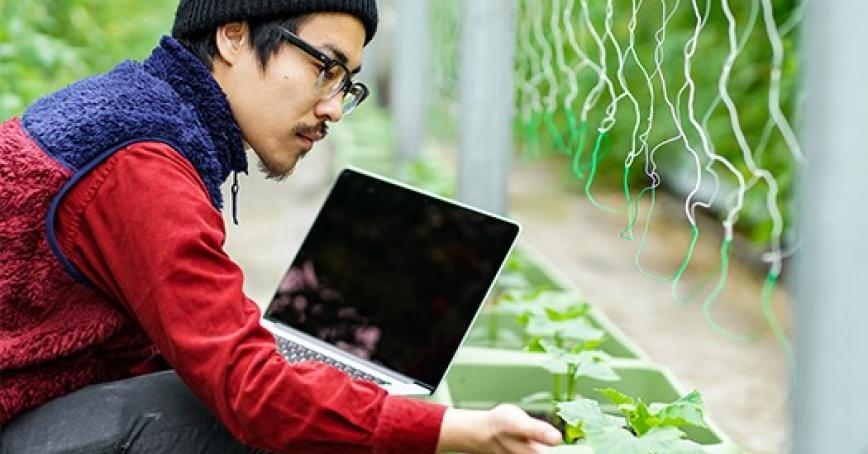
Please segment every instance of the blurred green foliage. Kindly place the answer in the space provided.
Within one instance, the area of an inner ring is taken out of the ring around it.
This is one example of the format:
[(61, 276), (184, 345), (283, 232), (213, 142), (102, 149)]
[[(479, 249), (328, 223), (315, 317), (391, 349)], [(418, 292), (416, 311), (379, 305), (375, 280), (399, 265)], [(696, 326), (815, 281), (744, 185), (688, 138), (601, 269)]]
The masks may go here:
[(134, 0), (0, 0), (0, 119), (21, 114), (32, 101), (82, 78), (105, 71), (124, 60), (145, 58), (157, 44), (160, 36), (169, 33), (178, 0), (150, 0), (146, 2)]
[[(561, 34), (564, 63), (572, 69), (582, 60), (570, 47), (564, 17), (565, 8), (572, 3), (571, 19), (577, 42), (591, 60), (599, 63), (601, 54), (592, 34), (605, 35), (606, 1), (588, 0), (588, 13), (594, 31), (585, 24), (581, 0), (518, 0), (518, 29), (516, 47), (516, 139), (520, 153), (528, 157), (561, 156), (565, 169), (571, 168), (577, 142), (570, 148), (559, 147), (578, 131), (568, 120), (567, 106), (578, 116), (586, 97), (599, 78), (588, 68), (579, 74), (577, 95), (571, 106), (563, 105), (573, 85), (567, 72), (559, 69), (556, 58), (557, 31)], [(780, 132), (770, 127), (769, 94), (772, 52), (759, 0), (729, 0), (737, 26), (736, 33), (745, 44), (731, 71), (729, 86), (730, 94), (739, 111), (740, 123), (758, 165), (771, 171), (781, 187), (778, 201), (787, 222), (792, 214), (793, 182), (797, 165)], [(749, 179), (749, 173), (735, 138), (727, 109), (718, 99), (718, 83), (729, 51), (728, 26), (720, 1), (695, 0), (701, 14), (708, 15), (700, 34), (689, 72), (697, 88), (693, 105), (698, 122), (708, 114), (707, 130), (715, 152), (728, 159)], [(684, 83), (684, 49), (697, 24), (693, 1), (635, 1), (640, 6), (635, 33), (635, 53), (649, 74), (654, 70), (655, 36), (662, 23), (662, 4), (674, 13), (666, 29), (665, 44), (661, 47), (667, 92), (681, 115), (681, 124), (692, 148), (702, 155), (701, 138), (688, 121), (688, 95), (679, 91)], [(459, 42), (452, 38), (460, 28), (460, 1), (434, 1), (432, 15), (435, 97), (432, 132), (443, 137), (454, 137), (458, 128), (446, 119), (457, 113)], [(800, 57), (798, 47), (801, 2), (797, 0), (772, 0), (775, 24), (783, 36), (784, 54), (780, 107), (792, 125), (798, 131)], [(599, 162), (592, 189), (623, 190), (624, 160), (630, 150), (637, 116), (628, 98), (619, 100), (615, 125), (607, 136), (608, 150)], [(649, 107), (653, 106), (655, 119), (648, 140), (651, 148), (675, 135), (677, 129), (662, 95), (663, 86), (655, 75), (653, 87), (654, 102), (643, 72), (629, 54), (624, 68), (625, 84), (640, 103), (640, 132), (644, 129)], [(664, 184), (678, 192), (695, 181), (693, 158), (681, 142), (661, 147), (655, 158)], [(759, 183), (746, 194), (745, 206), (735, 226), (758, 244), (767, 243), (771, 234), (771, 220), (766, 207), (767, 188)], [(571, 187), (584, 188), (598, 128), (612, 99), (605, 90), (589, 115), (582, 153), (582, 175), (572, 176)], [(614, 0), (611, 28), (622, 53), (628, 49), (632, 2)], [(615, 46), (604, 38), (607, 74), (617, 94), (621, 92)], [(629, 181), (632, 197), (650, 182), (644, 172), (645, 158), (640, 156), (631, 168)], [(540, 77), (543, 49), (549, 51), (555, 83)], [(720, 165), (714, 165), (724, 190), (730, 192), (738, 181)], [(549, 105), (547, 101), (552, 89), (556, 100), (552, 117), (554, 128), (547, 128), (541, 118)], [(733, 200), (728, 196), (719, 196), (716, 215), (721, 215)], [(532, 80), (532, 91), (521, 84)], [(533, 17), (540, 10), (540, 22)]]
[[(143, 59), (170, 28), (177, 0), (153, 0), (146, 2), (127, 0), (0, 0), (0, 120), (20, 114), (32, 101), (74, 81), (107, 70), (124, 59)], [(769, 128), (768, 96), (772, 52), (760, 11), (733, 69), (729, 86), (739, 112), (742, 127), (760, 165), (772, 171), (781, 187), (779, 201), (788, 220), (793, 197), (793, 181), (797, 167), (780, 134)], [(460, 0), (439, 0), (432, 3), (434, 105), (431, 129), (439, 138), (456, 136), (459, 54)], [(556, 135), (540, 124), (531, 127), (522, 119), (523, 107), (529, 103), (528, 93), (519, 88), (520, 82), (534, 77), (533, 57), (538, 59), (541, 49), (534, 36), (519, 34), (516, 46), (516, 139), (522, 153), (528, 156), (562, 155), (555, 144), (571, 135), (563, 102), (569, 90), (569, 77), (554, 64), (558, 104), (553, 114)], [(697, 89), (694, 104), (697, 117), (701, 118), (716, 99), (718, 80), (728, 52), (727, 24), (719, 3), (696, 0), (702, 9), (709, 5), (708, 20), (701, 33), (691, 71)], [(784, 33), (785, 56), (780, 100), (782, 109), (797, 129), (799, 107), (798, 0), (773, 0), (776, 24)], [(670, 96), (675, 99), (683, 82), (683, 49), (697, 22), (689, 1), (664, 1), (670, 7), (679, 6), (668, 27), (663, 57)], [(635, 116), (629, 102), (620, 100), (616, 124), (608, 136), (609, 148), (597, 171), (594, 187), (622, 188), (623, 161), (629, 150)], [(766, 187), (759, 185), (749, 192), (738, 227), (759, 244), (769, 240), (770, 220), (765, 207)], [(654, 35), (661, 22), (661, 2), (643, 1), (636, 31), (636, 52), (646, 69), (653, 68)], [(708, 131), (716, 152), (733, 161), (741, 172), (747, 172), (722, 103), (709, 116)], [(539, 30), (552, 47), (555, 39), (551, 19), (559, 17), (568, 0), (560, 0), (560, 11), (553, 11), (554, 0), (519, 0), (519, 23), (532, 20), (529, 10), (532, 1), (541, 8), (542, 25), (529, 24), (532, 34)], [(663, 147), (657, 156), (664, 182), (690, 174), (690, 156), (681, 144)], [(657, 84), (654, 107), (656, 119), (648, 142), (653, 146), (671, 137), (675, 130)], [(622, 49), (627, 45), (630, 2), (615, 1), (612, 29)], [(626, 83), (644, 107), (650, 104), (644, 78), (636, 63), (628, 61), (625, 71)], [(580, 0), (574, 2), (573, 20), (579, 43), (592, 60), (598, 61), (599, 55), (588, 29), (580, 19)], [(610, 99), (605, 93), (590, 113), (583, 155), (589, 158), (598, 126)], [(731, 6), (741, 37), (759, 0), (731, 0)], [(578, 96), (571, 107), (578, 113), (597, 76), (586, 69), (578, 79)], [(598, 34), (603, 34), (606, 2), (591, 0), (589, 14)], [(607, 73), (619, 89), (614, 45), (606, 43)], [(633, 193), (648, 183), (639, 158), (630, 176)], [(552, 86), (542, 77), (534, 87), (543, 104)], [(572, 67), (580, 60), (568, 47), (564, 38), (565, 63)], [(701, 150), (699, 137), (683, 119), (692, 147)], [(736, 181), (716, 165), (725, 185), (732, 186)], [(686, 113), (687, 96), (680, 96), (679, 108)], [(527, 54), (529, 40), (536, 55)], [(563, 21), (557, 23), (560, 33), (565, 33)], [(565, 170), (572, 157), (563, 156)]]

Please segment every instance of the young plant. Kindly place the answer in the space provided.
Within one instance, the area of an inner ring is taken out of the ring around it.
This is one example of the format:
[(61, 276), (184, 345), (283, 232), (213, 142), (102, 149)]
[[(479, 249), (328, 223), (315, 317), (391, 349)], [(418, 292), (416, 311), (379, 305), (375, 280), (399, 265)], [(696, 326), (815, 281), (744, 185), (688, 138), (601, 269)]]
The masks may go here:
[(498, 327), (500, 317), (513, 317), (520, 326), (524, 327), (523, 338), (518, 340), (527, 346), (536, 337), (557, 341), (559, 347), (564, 347), (555, 338), (555, 333), (561, 333), (561, 340), (580, 342), (601, 337), (603, 332), (593, 327), (586, 318), (590, 308), (588, 304), (572, 294), (560, 291), (542, 290), (510, 291), (503, 294), (498, 305), (493, 310), (489, 325), (489, 339), (493, 344), (502, 339)]
[(517, 251), (513, 251), (507, 259), (503, 269), (497, 280), (490, 298), (488, 304), (491, 315), (487, 330), (487, 337), (489, 344), (493, 346), (497, 344), (500, 337), (499, 326), (500, 315), (502, 312), (499, 304), (505, 296), (508, 298), (517, 292), (537, 292), (542, 291), (542, 288), (535, 288), (528, 278), (526, 270), (530, 267), (524, 255)]
[(707, 427), (704, 418), (704, 409), (700, 393), (694, 391), (669, 404), (655, 403), (648, 405), (640, 399), (635, 399), (609, 388), (598, 390), (616, 405), (624, 418), (620, 418), (605, 414), (601, 409), (597, 401), (583, 398), (557, 404), (557, 414), (564, 421), (566, 428), (566, 438), (568, 443), (584, 437), (597, 454), (701, 454), (705, 452), (701, 445), (686, 439), (684, 433), (680, 428), (687, 425)]
[(523, 255), (514, 250), (507, 259), (503, 269), (497, 281), (495, 288), (495, 294), (502, 294), (508, 291), (513, 291), (517, 290), (522, 291), (532, 290), (533, 286), (527, 277), (526, 270), (530, 267)]
[(555, 425), (559, 424), (557, 413), (559, 403), (571, 401), (577, 397), (579, 380), (583, 377), (604, 381), (617, 381), (621, 379), (609, 364), (609, 356), (603, 352), (595, 349), (602, 343), (602, 338), (588, 340), (574, 346), (568, 350), (549, 342), (544, 339), (536, 338), (528, 348), (531, 351), (540, 351), (547, 354), (547, 359), (543, 366), (552, 374), (553, 380), (551, 392), (542, 393), (526, 398), (525, 401), (547, 398), (552, 402), (552, 421)]

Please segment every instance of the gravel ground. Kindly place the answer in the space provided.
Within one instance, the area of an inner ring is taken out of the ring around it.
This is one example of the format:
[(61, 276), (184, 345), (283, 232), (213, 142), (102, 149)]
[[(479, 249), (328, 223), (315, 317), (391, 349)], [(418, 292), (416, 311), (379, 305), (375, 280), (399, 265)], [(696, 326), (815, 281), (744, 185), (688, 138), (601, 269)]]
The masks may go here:
[[(623, 226), (623, 217), (598, 210), (551, 176), (562, 172), (561, 164), (516, 162), (511, 177), (510, 214), (525, 226), (522, 241), (537, 250), (651, 356), (652, 360), (670, 368), (686, 388), (702, 391), (710, 418), (735, 442), (752, 453), (782, 453), (786, 447), (788, 364), (778, 343), (768, 334), (753, 343), (730, 341), (706, 326), (701, 313), (701, 301), (684, 304), (671, 301), (669, 285), (643, 276), (634, 265), (636, 242), (623, 241), (618, 234)], [(264, 307), (315, 216), (332, 181), (333, 158), (326, 143), (301, 162), (295, 174), (281, 184), (262, 179), (252, 162), (250, 177), (240, 176), (239, 226), (233, 226), (227, 215), (227, 251), (243, 268), (247, 277), (245, 287), (248, 295)], [(733, 331), (751, 333), (764, 327), (759, 307), (759, 296), (763, 276), (734, 261), (726, 289), (711, 311), (717, 322)], [(651, 227), (642, 266), (665, 275), (678, 268), (691, 233), (683, 221), (677, 201), (658, 200), (658, 217)], [(712, 270), (716, 265), (721, 240), (703, 234), (683, 282), (688, 290), (704, 273), (693, 270)], [(775, 306), (786, 327), (789, 323), (786, 296), (780, 291)], [(597, 195), (602, 202), (614, 206), (624, 201), (617, 196)]]

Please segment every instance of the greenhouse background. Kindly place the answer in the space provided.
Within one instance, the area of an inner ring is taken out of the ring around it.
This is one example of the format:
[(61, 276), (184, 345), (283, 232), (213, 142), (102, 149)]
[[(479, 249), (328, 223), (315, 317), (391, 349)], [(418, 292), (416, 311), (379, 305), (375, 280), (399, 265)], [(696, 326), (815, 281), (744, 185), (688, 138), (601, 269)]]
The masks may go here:
[[(866, 170), (859, 120), (868, 120), (863, 108), (850, 106), (853, 99), (866, 99), (864, 55), (859, 55), (856, 19), (868, 17), (859, 2), (823, 2), (823, 8), (795, 0), (661, 1), (539, 0), (380, 0), (381, 29), (366, 53), (362, 78), (374, 89), (374, 98), (332, 130), (331, 137), (308, 157), (286, 183), (277, 186), (256, 173), (241, 178), (239, 227), (227, 222), (229, 254), (245, 269), (247, 294), (264, 306), (311, 223), (338, 169), (349, 163), (513, 217), (524, 226), (519, 252), (503, 274), (468, 347), (448, 380), (451, 404), (483, 405), (470, 397), (476, 380), (500, 366), (495, 357), (532, 364), (541, 360), (531, 352), (485, 351), (495, 319), (504, 331), (512, 321), (494, 302), (511, 290), (553, 290), (590, 304), (591, 324), (609, 333), (608, 352), (626, 387), (648, 399), (673, 399), (693, 388), (701, 392), (710, 429), (687, 434), (712, 452), (864, 452), (868, 440), (854, 421), (865, 421), (865, 366), (854, 366), (867, 343), (856, 322), (865, 316), (857, 289), (864, 239), (842, 233), (861, 221), (859, 190), (849, 188)], [(0, 117), (19, 115), (36, 98), (130, 58), (142, 60), (170, 27), (177, 0), (130, 1), (64, 0), (27, 2), (0, 0)], [(546, 276), (514, 283), (528, 267)], [(506, 390), (504, 395), (519, 402), (523, 396)], [(799, 314), (799, 342), (792, 342)]]

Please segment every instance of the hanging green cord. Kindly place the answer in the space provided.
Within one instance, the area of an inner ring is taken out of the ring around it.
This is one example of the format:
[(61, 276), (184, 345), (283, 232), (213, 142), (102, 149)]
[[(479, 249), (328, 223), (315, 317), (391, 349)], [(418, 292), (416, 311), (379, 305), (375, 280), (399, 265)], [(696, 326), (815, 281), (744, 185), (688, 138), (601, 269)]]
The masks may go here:
[(584, 190), (587, 197), (594, 206), (606, 212), (615, 213), (620, 210), (603, 205), (596, 200), (591, 193), (591, 186), (593, 183), (597, 168), (598, 159), (601, 159), (600, 153), (601, 149), (606, 150), (608, 147), (607, 132), (599, 132), (592, 155), (591, 168)]
[(699, 227), (694, 223), (691, 225), (692, 235), (685, 258), (672, 278), (671, 291), (671, 296), (674, 301), (685, 305), (690, 299), (683, 300), (678, 296), (677, 287), (683, 274), (691, 261), (693, 253), (699, 237)]
[(572, 169), (575, 176), (579, 179), (584, 179), (584, 173), (581, 168), (581, 158), (583, 154), (586, 138), (587, 128), (588, 124), (586, 120), (584, 120), (579, 124), (577, 133), (578, 137), (578, 144), (576, 147), (572, 162)]
[(656, 190), (652, 185), (643, 189), (635, 199), (640, 200), (646, 192), (650, 193), (650, 199), (648, 211), (642, 235), (640, 239), (638, 248), (634, 256), (634, 264), (642, 275), (658, 282), (669, 282), (671, 286), (671, 296), (674, 301), (683, 304), (687, 304), (705, 289), (712, 279), (720, 270), (719, 266), (707, 274), (700, 284), (691, 291), (687, 296), (683, 298), (679, 296), (678, 289), (681, 277), (689, 265), (693, 252), (698, 241), (699, 232), (697, 226), (693, 226), (693, 234), (684, 260), (680, 265), (677, 271), (670, 276), (665, 276), (650, 272), (645, 269), (641, 263), (641, 256), (647, 243), (647, 239), (651, 222), (656, 199)]
[(762, 291), (762, 310), (765, 321), (772, 331), (775, 337), (781, 346), (791, 365), (795, 365), (795, 358), (792, 345), (772, 308), (773, 300), (773, 295), (780, 275), (770, 270), (766, 278)]
[(711, 314), (711, 305), (716, 301), (727, 281), (729, 266), (729, 257), (731, 249), (732, 240), (728, 238), (722, 242), (720, 253), (720, 272), (718, 281), (716, 286), (706, 298), (702, 306), (702, 311), (703, 317), (707, 325), (720, 335), (730, 340), (745, 342), (752, 342), (757, 340), (762, 337), (764, 330), (754, 334), (742, 334), (736, 333), (719, 325), (713, 318)]
[(630, 170), (630, 166), (626, 165), (624, 166), (623, 187), (625, 196), (627, 216), (628, 216), (627, 225), (620, 231), (620, 237), (625, 240), (631, 241), (635, 239), (633, 232), (633, 227), (636, 221), (638, 214), (639, 207), (638, 206), (639, 199), (633, 200), (632, 201), (629, 186)]
[(636, 253), (634, 257), (634, 262), (641, 274), (654, 280), (660, 282), (671, 282), (674, 276), (665, 277), (646, 271), (642, 265), (640, 257), (644, 250), (651, 222), (653, 210), (655, 205), (656, 197), (656, 189), (652, 186), (648, 186), (641, 191), (637, 197), (637, 200), (641, 200), (644, 193), (649, 192), (650, 196), (649, 206), (643, 231)]
[(541, 120), (541, 115), (537, 112), (533, 112), (528, 120), (524, 124), (524, 135), (526, 139), (526, 149), (529, 155), (533, 158), (539, 157), (540, 152), (539, 139), (539, 135), (538, 131)]
[(566, 147), (567, 147), (566, 152), (568, 155), (572, 155), (577, 146), (579, 134), (577, 120), (573, 110), (571, 106), (565, 106), (565, 112), (567, 120), (567, 124), (570, 132)]
[(546, 111), (543, 117), (545, 126), (556, 150), (562, 154), (569, 154), (566, 144), (554, 121), (554, 111)]

